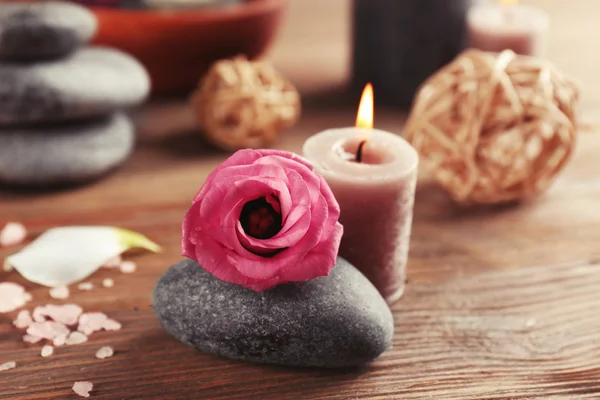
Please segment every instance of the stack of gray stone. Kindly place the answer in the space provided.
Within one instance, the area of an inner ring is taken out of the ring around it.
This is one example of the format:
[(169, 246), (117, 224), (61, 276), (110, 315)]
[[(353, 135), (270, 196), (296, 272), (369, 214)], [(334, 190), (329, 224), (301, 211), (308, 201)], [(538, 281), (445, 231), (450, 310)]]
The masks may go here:
[(130, 108), (143, 102), (149, 94), (150, 80), (144, 67), (132, 57), (114, 49), (87, 46), (97, 30), (97, 22), (92, 12), (80, 5), (66, 2), (45, 1), (37, 3), (0, 3), (0, 183), (16, 185), (59, 185), (81, 183), (96, 179), (121, 165), (134, 149), (135, 135), (133, 124), (124, 112)]

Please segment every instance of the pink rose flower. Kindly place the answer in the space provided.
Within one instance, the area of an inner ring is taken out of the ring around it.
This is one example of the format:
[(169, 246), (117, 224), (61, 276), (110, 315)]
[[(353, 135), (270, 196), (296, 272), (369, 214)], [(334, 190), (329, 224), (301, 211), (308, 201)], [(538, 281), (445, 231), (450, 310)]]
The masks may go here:
[(273, 150), (253, 150), (247, 149), (238, 151), (213, 171), (195, 197), (192, 204), (183, 221), (182, 251), (184, 256), (196, 260), (202, 267), (220, 280), (244, 286), (259, 292), (282, 283), (308, 280), (327, 275), (335, 265), (343, 229), (338, 220), (340, 212), (338, 203), (323, 177), (313, 172), (313, 167), (308, 161), (292, 153)]

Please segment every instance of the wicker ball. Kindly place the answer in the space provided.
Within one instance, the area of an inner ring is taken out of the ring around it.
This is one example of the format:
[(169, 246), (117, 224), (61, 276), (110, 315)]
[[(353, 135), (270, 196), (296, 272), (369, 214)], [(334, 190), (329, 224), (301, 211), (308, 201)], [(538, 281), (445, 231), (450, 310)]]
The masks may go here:
[(300, 96), (295, 87), (266, 61), (249, 61), (243, 55), (231, 59), (221, 60), (216, 62), (202, 79), (198, 88), (191, 98), (191, 103), (200, 127), (207, 139), (217, 146), (226, 150), (235, 150), (243, 148), (262, 148), (271, 146), (276, 140), (280, 132), (294, 125), (300, 116), (301, 103)]
[(511, 202), (535, 196), (547, 189), (572, 154), (576, 135), (576, 114), (580, 92), (574, 82), (555, 69), (548, 61), (519, 55), (509, 50), (499, 53), (491, 53), (468, 49), (426, 81), (421, 87), (416, 97), (406, 127), (407, 138), (420, 154), (423, 165), (431, 171), (436, 179), (457, 202), (475, 204), (491, 204)]

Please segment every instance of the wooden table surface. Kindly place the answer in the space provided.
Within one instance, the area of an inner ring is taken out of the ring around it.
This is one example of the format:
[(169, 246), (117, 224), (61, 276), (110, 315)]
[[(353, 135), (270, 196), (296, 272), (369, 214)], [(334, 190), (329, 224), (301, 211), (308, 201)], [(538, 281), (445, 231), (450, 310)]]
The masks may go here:
[[(158, 277), (179, 259), (180, 223), (192, 197), (210, 171), (228, 155), (202, 144), (181, 99), (151, 103), (135, 115), (140, 133), (138, 150), (126, 165), (108, 178), (84, 187), (49, 193), (0, 191), (0, 221), (21, 220), (36, 235), (56, 225), (107, 224), (139, 230), (164, 246), (165, 251), (158, 255), (142, 254), (130, 256), (140, 267), (131, 276), (103, 270), (90, 279), (96, 284), (111, 276), (116, 286), (87, 292), (73, 291), (70, 300), (89, 310), (104, 311), (124, 324), (121, 332), (95, 333), (88, 343), (59, 349), (50, 359), (39, 357), (40, 345), (25, 345), (10, 323), (14, 314), (0, 316), (0, 362), (17, 361), (18, 368), (0, 373), (0, 399), (76, 399), (70, 388), (75, 380), (91, 380), (95, 385), (93, 399), (370, 399), (600, 399), (600, 144), (597, 132), (581, 133), (574, 158), (551, 190), (537, 200), (515, 207), (464, 209), (456, 206), (424, 175), (417, 189), (407, 291), (393, 309), (396, 325), (393, 347), (375, 362), (357, 370), (334, 371), (282, 368), (237, 362), (199, 353), (178, 342), (161, 329), (151, 310), (151, 291)], [(348, 73), (348, 0), (292, 0), (285, 27), (271, 52), (272, 59), (304, 92), (306, 107), (301, 122), (282, 137), (279, 148), (298, 152), (307, 136), (323, 128), (353, 124), (358, 99), (321, 95), (344, 84)], [(583, 83), (583, 119), (594, 126), (600, 118), (599, 52), (600, 46), (600, 2), (589, 0), (531, 0), (552, 14), (551, 60)], [(405, 115), (391, 110), (378, 110), (376, 126), (400, 133)], [(25, 284), (35, 298), (30, 307), (50, 301), (46, 289), (28, 283), (15, 273), (0, 273), (0, 279)], [(112, 345), (117, 353), (110, 359), (99, 361), (92, 356), (101, 345)], [(0, 250), (0, 259), (13, 250)]]

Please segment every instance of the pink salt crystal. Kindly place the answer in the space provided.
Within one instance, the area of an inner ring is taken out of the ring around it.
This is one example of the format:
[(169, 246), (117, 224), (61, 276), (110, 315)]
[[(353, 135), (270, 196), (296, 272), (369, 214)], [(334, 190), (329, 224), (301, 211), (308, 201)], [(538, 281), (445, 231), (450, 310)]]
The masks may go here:
[(49, 293), (52, 298), (57, 299), (65, 299), (69, 297), (70, 293), (70, 292), (67, 286), (58, 286), (58, 287), (51, 288)]
[(66, 344), (67, 336), (68, 335), (61, 335), (63, 334), (56, 336), (53, 340), (53, 345), (57, 347), (62, 346)]
[(89, 391), (90, 392), (93, 388), (93, 384), (90, 382), (85, 381), (81, 381), (79, 382), (75, 382), (72, 388), (73, 391), (77, 394), (82, 397), (90, 397)]
[(108, 331), (116, 331), (121, 329), (122, 325), (117, 321), (111, 319), (107, 319), (104, 323), (102, 328)]
[(113, 279), (107, 278), (103, 280), (103, 286), (106, 288), (110, 288), (114, 286), (114, 282)]
[(100, 331), (102, 329), (108, 318), (107, 318), (106, 314), (98, 312), (93, 312), (91, 313), (84, 313), (80, 316), (79, 321), (79, 325), (77, 329), (79, 332), (83, 332), (84, 334), (89, 335), (96, 331)]
[(84, 291), (91, 291), (93, 288), (94, 287), (92, 283), (90, 282), (83, 282), (78, 285), (78, 289)]
[(65, 335), (69, 333), (69, 329), (64, 325), (60, 323), (51, 321), (41, 322), (42, 323), (35, 322), (27, 328), (27, 334), (45, 339), (52, 340), (56, 337), (60, 335)]
[(65, 325), (75, 325), (83, 311), (83, 310), (80, 306), (73, 304), (67, 304), (63, 305), (47, 305), (43, 307), (37, 307), (34, 311), (34, 319), (36, 315), (40, 315), (44, 317), (48, 317), (57, 322), (61, 323)]
[(40, 337), (35, 336), (27, 334), (26, 333), (23, 337), (23, 341), (25, 342), (34, 344), (37, 343), (43, 339)]
[(0, 371), (4, 371), (12, 369), (16, 367), (16, 362), (12, 361), (11, 362), (7, 362), (2, 364), (0, 364)]
[(54, 351), (54, 349), (53, 347), (49, 345), (44, 345), (41, 351), (41, 356), (44, 357), (48, 357), (52, 355)]
[(119, 255), (116, 256), (108, 260), (104, 263), (102, 267), (107, 268), (119, 268), (121, 264), (122, 260), (121, 256)]
[(66, 340), (66, 344), (69, 345), (74, 345), (83, 343), (87, 341), (88, 339), (86, 335), (80, 332), (75, 331), (70, 333), (70, 334)]
[(27, 235), (27, 230), (23, 224), (14, 222), (8, 222), (3, 228), (0, 232), (0, 247), (6, 247), (16, 245), (24, 241)]
[(114, 352), (112, 348), (108, 346), (104, 346), (99, 349), (96, 354), (96, 358), (103, 359), (110, 357), (114, 354)]
[(23, 310), (18, 313), (17, 318), (13, 321), (13, 325), (19, 329), (25, 329), (29, 327), (33, 322), (29, 311), (27, 310)]
[(27, 301), (31, 300), (31, 295), (25, 292), (25, 288), (18, 284), (10, 282), (2, 282), (0, 285), (0, 313), (5, 313), (13, 311), (23, 306)]
[(136, 268), (136, 264), (134, 262), (130, 261), (123, 261), (120, 266), (120, 271), (123, 273), (131, 273), (135, 272)]

